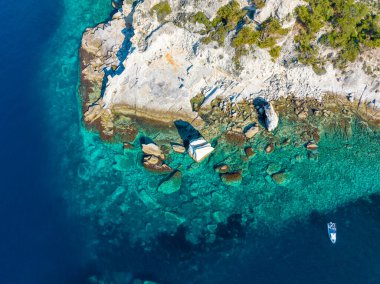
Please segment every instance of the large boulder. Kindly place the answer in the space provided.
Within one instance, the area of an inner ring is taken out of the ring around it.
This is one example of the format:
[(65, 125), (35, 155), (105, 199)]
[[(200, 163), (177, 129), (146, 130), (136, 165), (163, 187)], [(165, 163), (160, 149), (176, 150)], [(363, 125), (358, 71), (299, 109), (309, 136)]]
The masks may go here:
[(273, 107), (271, 103), (268, 103), (264, 105), (265, 121), (265, 125), (268, 131), (273, 131), (278, 125), (278, 120), (279, 122), (278, 116)]
[(148, 143), (150, 144), (142, 144), (142, 151), (147, 155), (152, 155), (158, 157), (162, 158), (160, 159), (165, 159), (165, 157), (160, 148), (160, 147), (153, 143)]
[(153, 155), (145, 155), (143, 159), (143, 164), (144, 168), (150, 171), (157, 173), (167, 173), (172, 171), (172, 168), (165, 164), (161, 158)]
[(214, 150), (210, 143), (208, 143), (205, 139), (201, 137), (190, 142), (188, 152), (191, 157), (197, 162), (200, 162), (213, 152)]

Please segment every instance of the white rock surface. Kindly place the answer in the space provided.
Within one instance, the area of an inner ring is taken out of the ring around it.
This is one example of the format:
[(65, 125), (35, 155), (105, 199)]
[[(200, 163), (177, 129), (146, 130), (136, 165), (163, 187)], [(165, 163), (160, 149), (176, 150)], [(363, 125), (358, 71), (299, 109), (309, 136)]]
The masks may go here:
[[(238, 101), (244, 98), (251, 99), (261, 96), (270, 101), (291, 94), (302, 98), (309, 97), (320, 98), (327, 92), (339, 93), (346, 96), (349, 92), (355, 99), (380, 102), (380, 77), (367, 75), (363, 70), (363, 62), (373, 62), (375, 67), (380, 59), (379, 49), (366, 52), (362, 56), (363, 60), (350, 64), (345, 73), (335, 69), (327, 63), (325, 75), (319, 76), (309, 67), (295, 62), (296, 54), (294, 43), (294, 31), (290, 32), (281, 42), (282, 50), (281, 58), (273, 62), (267, 50), (256, 48), (255, 52), (241, 58), (242, 70), (239, 74), (235, 73), (233, 60), (234, 50), (227, 44), (223, 47), (217, 47), (213, 42), (207, 45), (200, 43), (200, 35), (191, 31), (188, 27), (183, 28), (170, 22), (181, 13), (192, 13), (203, 10), (210, 17), (215, 16), (217, 9), (228, 2), (227, 0), (217, 1), (188, 1), (168, 0), (173, 11), (167, 18), (168, 22), (163, 24), (158, 22), (155, 16), (149, 13), (150, 9), (160, 1), (146, 0), (137, 4), (133, 16), (133, 26), (135, 34), (132, 39), (133, 48), (123, 63), (125, 69), (118, 75), (109, 76), (103, 99), (106, 109), (116, 105), (124, 105), (146, 111), (158, 111), (169, 115), (179, 113), (193, 115), (189, 100), (200, 92), (206, 95), (206, 104), (216, 97), (226, 98), (233, 97)], [(282, 19), (286, 18), (301, 1), (295, 0), (268, 0), (265, 7), (257, 13), (255, 20), (261, 22), (271, 15)], [(247, 2), (240, 0), (241, 8), (247, 6)]]
[(278, 116), (274, 109), (274, 108), (271, 103), (267, 103), (269, 104), (264, 105), (265, 118), (265, 122), (267, 130), (269, 131), (273, 131), (278, 125), (278, 120), (279, 122)]
[(261, 9), (257, 10), (255, 18), (255, 20), (261, 23), (265, 21), (268, 18), (272, 16), (272, 17), (276, 17), (282, 20), (288, 16), (288, 15), (293, 13), (294, 9), (298, 6), (303, 4), (306, 2), (299, 0), (268, 0), (265, 2), (265, 6)]
[(211, 144), (207, 142), (204, 138), (198, 138), (198, 139), (191, 141), (189, 145), (188, 152), (191, 157), (197, 162), (201, 162), (204, 159), (210, 154), (214, 151), (214, 149), (211, 145)]

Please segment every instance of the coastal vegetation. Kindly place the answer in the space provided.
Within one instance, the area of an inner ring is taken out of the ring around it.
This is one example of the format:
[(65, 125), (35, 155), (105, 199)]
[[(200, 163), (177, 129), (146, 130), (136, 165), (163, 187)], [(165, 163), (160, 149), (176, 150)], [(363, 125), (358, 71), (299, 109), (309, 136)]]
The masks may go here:
[(209, 21), (205, 15), (201, 11), (194, 15), (193, 20), (196, 22), (204, 24), (206, 29), (204, 33), (208, 35), (202, 39), (202, 42), (207, 44), (212, 41), (216, 41), (220, 46), (223, 46), (227, 35), (229, 32), (236, 28), (237, 24), (243, 19), (247, 12), (247, 11), (241, 9), (239, 3), (235, 0), (218, 9), (216, 16), (212, 21)]
[[(235, 48), (235, 55), (233, 59), (236, 69), (240, 69), (240, 57), (247, 54), (250, 46), (256, 45), (261, 48), (268, 48), (270, 54), (274, 60), (279, 57), (281, 50), (281, 46), (276, 46), (277, 42), (277, 39), (287, 34), (290, 30), (284, 29), (278, 19), (271, 17), (263, 23), (255, 27), (246, 24), (246, 20), (243, 18), (248, 14), (246, 10), (242, 9), (237, 1), (234, 0), (224, 6), (220, 7), (215, 18), (211, 21), (204, 13), (200, 11), (194, 14), (190, 18), (190, 22), (204, 25), (204, 29), (200, 33), (205, 35), (202, 39), (202, 43), (208, 44), (213, 41), (217, 42), (219, 46), (224, 46), (226, 37), (228, 33), (236, 29), (237, 31), (231, 42), (231, 46)], [(261, 8), (265, 5), (265, 1), (257, 0), (252, 3), (257, 8)]]
[(192, 98), (191, 99), (190, 101), (192, 108), (193, 111), (198, 111), (200, 108), (205, 99), (205, 95), (201, 93), (198, 94)]
[(235, 49), (235, 56), (234, 58), (235, 66), (239, 66), (240, 61), (240, 57), (248, 53), (247, 47), (254, 45), (256, 45), (261, 48), (269, 48), (269, 53), (274, 61), (276, 59), (280, 56), (281, 47), (276, 45), (279, 38), (286, 35), (289, 31), (289, 29), (284, 29), (280, 23), (279, 20), (271, 17), (256, 28), (248, 26), (244, 26), (236, 35), (232, 41), (232, 45)]
[(151, 8), (150, 13), (152, 15), (155, 13), (157, 15), (157, 19), (161, 22), (163, 22), (168, 15), (171, 14), (172, 10), (169, 3), (166, 1), (162, 2), (161, 2), (155, 5)]
[[(325, 74), (325, 63), (329, 60), (337, 67), (343, 69), (348, 63), (356, 60), (361, 51), (367, 48), (380, 47), (380, 17), (370, 8), (368, 2), (349, 0), (306, 0), (307, 5), (297, 6), (295, 13), (301, 31), (295, 36), (296, 48), (298, 55), (298, 61), (303, 64), (310, 65), (317, 74)], [(240, 57), (247, 54), (254, 45), (268, 50), (274, 61), (280, 56), (281, 48), (277, 43), (280, 38), (288, 34), (289, 29), (283, 28), (279, 20), (273, 17), (260, 24), (254, 25), (245, 18), (247, 11), (241, 8), (238, 2), (234, 0), (226, 5), (220, 7), (215, 18), (211, 20), (202, 12), (197, 12), (190, 17), (191, 22), (201, 24), (205, 27), (200, 33), (204, 36), (201, 41), (206, 44), (215, 41), (220, 46), (224, 46), (227, 35), (232, 31), (236, 30), (236, 34), (231, 41), (231, 45), (235, 50), (234, 63), (238, 70), (240, 66)], [(336, 50), (334, 54), (328, 58), (321, 55), (320, 45), (326, 46)], [(251, 3), (258, 9), (266, 5), (264, 0), (255, 0)]]
[(380, 47), (380, 23), (379, 16), (374, 14), (371, 10), (368, 5), (363, 2), (351, 0), (307, 0), (308, 5), (304, 6), (300, 6), (296, 8), (297, 21), (300, 23), (302, 28), (299, 34), (295, 39), (299, 47), (297, 47), (299, 54), (298, 58), (301, 63), (312, 65), (315, 70), (322, 69), (326, 59), (319, 57), (319, 50), (316, 43), (320, 43), (337, 50), (337, 54), (332, 58), (332, 62), (339, 68), (344, 68), (348, 62), (353, 62), (364, 48)]

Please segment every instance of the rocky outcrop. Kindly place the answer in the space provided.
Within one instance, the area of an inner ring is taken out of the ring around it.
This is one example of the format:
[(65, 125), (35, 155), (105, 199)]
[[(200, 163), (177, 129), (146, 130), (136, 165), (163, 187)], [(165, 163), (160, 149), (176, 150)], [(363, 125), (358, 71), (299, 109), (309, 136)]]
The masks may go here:
[[(379, 76), (366, 72), (368, 65), (375, 71), (380, 60), (379, 49), (364, 51), (360, 60), (349, 64), (344, 72), (334, 68), (332, 64), (326, 62), (326, 73), (317, 75), (311, 67), (298, 63), (294, 38), (297, 32), (292, 10), (303, 1), (268, 0), (263, 8), (258, 10), (252, 20), (248, 17), (244, 18), (245, 23), (254, 27), (272, 16), (282, 21), (283, 27), (289, 27), (290, 32), (277, 43), (282, 49), (279, 59), (273, 60), (266, 49), (257, 48), (241, 56), (240, 70), (235, 69), (235, 51), (231, 44), (231, 40), (235, 35), (235, 29), (228, 33), (223, 45), (217, 45), (215, 41), (207, 42), (202, 41), (203, 24), (191, 22), (189, 18), (197, 12), (201, 11), (212, 20), (220, 7), (228, 3), (228, 0), (214, 1), (188, 1), (172, 0), (168, 2), (171, 7), (171, 13), (162, 21), (151, 10), (159, 1), (153, 0), (135, 1), (133, 8), (130, 1), (124, 1), (123, 7), (108, 23), (86, 30), (83, 37), (81, 51), (81, 89), (84, 118), (87, 125), (93, 125), (102, 131), (105, 137), (112, 137), (117, 131), (113, 124), (115, 113), (143, 116), (168, 122), (183, 118), (191, 122), (199, 116), (192, 110), (191, 99), (201, 93), (204, 100), (201, 106), (206, 106), (216, 98), (231, 99), (236, 102), (244, 99), (251, 101), (259, 96), (271, 101), (291, 94), (301, 98), (309, 97), (320, 98), (327, 92), (340, 93), (361, 101), (374, 101), (374, 105), (378, 105)], [(271, 104), (264, 109), (267, 117), (266, 126), (270, 132), (277, 126), (278, 118)], [(247, 1), (239, 0), (240, 9), (252, 10)], [(130, 37), (126, 36), (129, 25), (132, 32)], [(304, 117), (308, 113), (301, 112), (299, 117)]]
[(268, 153), (268, 154), (273, 152), (275, 148), (273, 144), (274, 143), (271, 143), (267, 145), (265, 149), (265, 152)]
[(224, 164), (220, 165), (216, 165), (214, 168), (217, 173), (224, 174), (228, 172), (229, 172), (230, 168), (228, 165)]
[(120, 60), (118, 53), (122, 47), (124, 36), (123, 32), (126, 28), (126, 24), (122, 12), (117, 12), (109, 23), (99, 25), (94, 28), (87, 28), (83, 35), (82, 44), (80, 50), (81, 78), (80, 92), (82, 104), (82, 110), (85, 122), (87, 126), (93, 127), (97, 128), (104, 139), (110, 139), (114, 136), (113, 119), (113, 115), (110, 109), (104, 108), (105, 104), (101, 98), (102, 86), (104, 80), (105, 74), (113, 70), (117, 69), (120, 64)]
[(152, 172), (159, 173), (167, 173), (172, 172), (173, 169), (169, 166), (165, 164), (161, 158), (151, 155), (144, 156), (143, 163), (144, 168)]
[(254, 155), (255, 153), (252, 147), (246, 147), (244, 150), (247, 157), (250, 157)]
[(146, 155), (150, 155), (158, 157), (162, 159), (165, 159), (165, 155), (162, 152), (160, 148), (160, 147), (153, 143), (148, 143), (150, 144), (142, 144), (142, 150)]
[(144, 154), (143, 161), (143, 165), (147, 170), (158, 173), (164, 173), (173, 172), (172, 168), (164, 163), (165, 158), (165, 154), (161, 151), (160, 147), (153, 143), (149, 143), (147, 144), (142, 144), (142, 150)]

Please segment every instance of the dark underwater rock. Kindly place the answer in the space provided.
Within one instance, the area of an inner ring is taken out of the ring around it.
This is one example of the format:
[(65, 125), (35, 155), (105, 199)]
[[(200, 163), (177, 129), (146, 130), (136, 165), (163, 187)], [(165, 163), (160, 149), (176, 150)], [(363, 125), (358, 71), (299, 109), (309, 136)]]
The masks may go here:
[(224, 183), (228, 185), (238, 185), (241, 183), (242, 179), (242, 175), (241, 171), (237, 171), (237, 172), (226, 173), (221, 175), (221, 178)]

